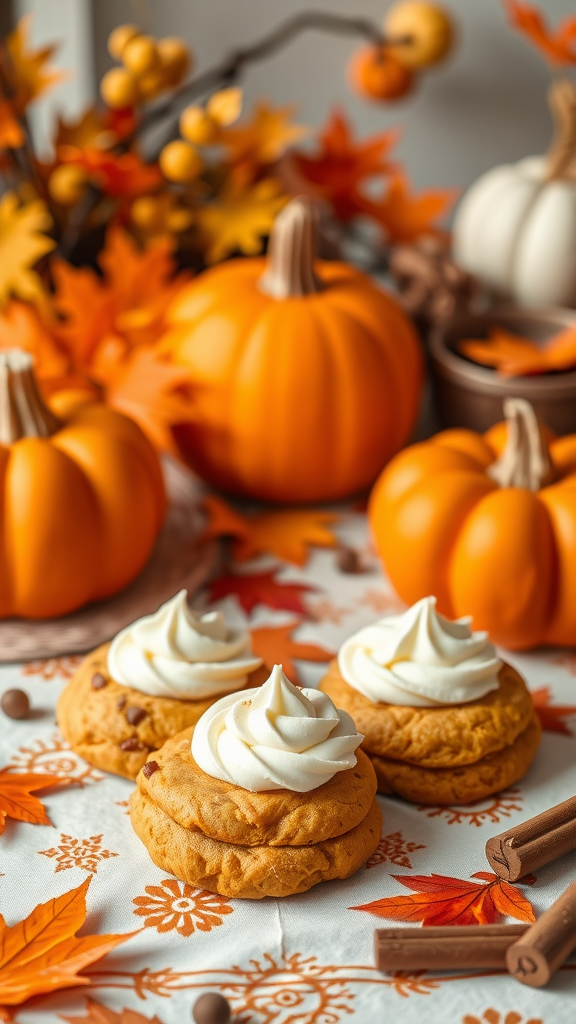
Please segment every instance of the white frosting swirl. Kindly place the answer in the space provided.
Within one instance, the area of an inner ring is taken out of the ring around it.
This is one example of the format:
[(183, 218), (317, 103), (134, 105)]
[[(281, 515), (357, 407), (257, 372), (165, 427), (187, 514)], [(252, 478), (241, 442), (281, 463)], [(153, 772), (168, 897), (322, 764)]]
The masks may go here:
[(285, 676), (280, 665), (276, 665), (266, 683), (259, 687), (223, 697), (204, 713), (195, 727), (191, 747), (193, 756), (199, 766), (209, 775), (253, 792), (282, 789), (298, 792), (308, 792), (322, 785), (338, 772), (352, 768), (356, 763), (355, 750), (364, 738), (356, 730), (352, 718), (345, 712), (336, 708), (330, 698), (319, 690), (295, 687)]
[(478, 699), (499, 686), (498, 673), (502, 665), (486, 632), (471, 632), (469, 617), (452, 622), (436, 612), (436, 597), (428, 597), (419, 601), (402, 614), (388, 617), (360, 631), (347, 640), (340, 650), (338, 659), (339, 669), (346, 682), (373, 702), (404, 706), (427, 707), (465, 703)]
[(156, 613), (140, 618), (120, 632), (113, 640), (108, 653), (108, 670), (115, 681), (149, 695), (189, 700), (203, 699), (238, 690), (245, 686), (249, 674), (262, 665), (262, 660), (251, 653), (249, 633), (229, 630), (221, 612), (210, 612), (197, 618), (188, 607), (186, 590), (181, 590), (176, 596), (160, 607)]

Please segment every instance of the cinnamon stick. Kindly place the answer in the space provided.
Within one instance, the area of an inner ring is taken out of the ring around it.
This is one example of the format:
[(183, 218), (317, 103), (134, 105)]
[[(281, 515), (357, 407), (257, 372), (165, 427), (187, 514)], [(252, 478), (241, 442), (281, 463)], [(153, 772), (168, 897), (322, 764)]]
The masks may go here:
[(522, 983), (532, 987), (543, 987), (576, 947), (576, 882), (573, 882), (555, 902), (524, 934), (521, 938), (510, 946), (506, 954), (506, 966), (509, 973)]
[(495, 872), (507, 881), (514, 881), (573, 850), (576, 850), (576, 797), (573, 797), (514, 827), (488, 840), (486, 847), (486, 856)]
[(511, 945), (522, 938), (529, 926), (522, 924), (509, 925), (467, 926), (438, 926), (401, 928), (395, 927), (375, 930), (375, 950), (376, 968), (382, 971), (403, 970), (438, 970), (468, 968), (506, 968), (506, 951)]

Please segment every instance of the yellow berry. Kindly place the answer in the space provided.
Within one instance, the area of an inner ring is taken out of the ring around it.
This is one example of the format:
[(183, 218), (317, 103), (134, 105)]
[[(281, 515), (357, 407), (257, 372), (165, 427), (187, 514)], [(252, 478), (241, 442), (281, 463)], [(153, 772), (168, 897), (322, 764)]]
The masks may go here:
[(64, 206), (74, 205), (81, 199), (84, 194), (87, 182), (86, 174), (80, 167), (70, 164), (63, 164), (53, 169), (48, 182), (48, 189), (51, 196), (56, 202)]
[(454, 38), (454, 30), (450, 16), (444, 8), (424, 0), (402, 0), (389, 9), (384, 20), (384, 29), (391, 54), (404, 66), (413, 70), (437, 63), (447, 55), (453, 44)]
[(214, 120), (208, 116), (205, 110), (201, 106), (193, 105), (184, 109), (181, 115), (179, 124), (181, 134), (187, 141), (196, 145), (208, 145), (215, 140), (217, 133), (218, 127)]
[(137, 77), (145, 75), (158, 69), (160, 64), (159, 57), (155, 41), (151, 36), (144, 35), (140, 35), (131, 40), (125, 47), (122, 54), (122, 61), (124, 65), (133, 75)]
[(156, 229), (162, 226), (163, 216), (163, 211), (162, 204), (155, 196), (143, 196), (138, 198), (133, 202), (130, 213), (132, 222), (139, 228), (145, 231)]
[(190, 210), (176, 208), (168, 212), (166, 219), (166, 226), (169, 231), (176, 234), (186, 231), (192, 224), (194, 220), (194, 213)]
[(202, 161), (195, 148), (182, 140), (176, 140), (167, 144), (161, 152), (159, 161), (162, 172), (168, 180), (181, 183), (187, 183), (197, 178), (202, 169)]
[(165, 79), (161, 71), (152, 71), (138, 78), (137, 83), (138, 92), (141, 98), (147, 101), (153, 100), (163, 92), (167, 88)]
[(230, 125), (235, 122), (240, 115), (242, 107), (242, 90), (237, 87), (232, 87), (227, 89), (221, 90), (213, 94), (208, 101), (207, 106), (207, 113), (218, 125), (225, 127)]
[(128, 42), (140, 34), (140, 30), (134, 24), (125, 24), (119, 26), (112, 31), (108, 39), (108, 50), (111, 56), (117, 60), (121, 60), (123, 52)]
[(156, 46), (162, 71), (167, 87), (174, 87), (180, 84), (186, 75), (192, 68), (193, 63), (191, 53), (184, 41), (174, 37), (169, 37), (158, 40)]
[(123, 109), (132, 106), (137, 98), (136, 82), (131, 74), (125, 68), (117, 67), (110, 70), (103, 76), (100, 86), (101, 97), (110, 109)]

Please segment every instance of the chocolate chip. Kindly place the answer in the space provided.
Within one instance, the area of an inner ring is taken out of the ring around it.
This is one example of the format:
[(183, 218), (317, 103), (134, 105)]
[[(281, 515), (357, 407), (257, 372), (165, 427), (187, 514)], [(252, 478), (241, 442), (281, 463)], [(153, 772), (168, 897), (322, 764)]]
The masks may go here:
[(127, 701), (126, 695), (122, 695), (118, 698), (117, 703), (117, 707), (119, 710), (123, 710), (126, 705)]
[(150, 778), (152, 774), (160, 768), (159, 764), (154, 760), (147, 762), (143, 765), (142, 772), (146, 778)]
[(103, 688), (108, 684), (108, 680), (102, 673), (98, 672), (92, 676), (91, 683), (92, 689), (98, 690)]
[(359, 553), (350, 547), (342, 546), (339, 550), (337, 556), (337, 565), (340, 571), (347, 574), (360, 574), (364, 572), (364, 568), (361, 561)]
[(130, 724), (135, 726), (146, 717), (147, 713), (145, 710), (137, 706), (129, 706), (126, 711), (126, 718), (129, 723)]
[(144, 749), (144, 745), (140, 742), (137, 736), (133, 736), (123, 740), (120, 744), (120, 749), (123, 751), (131, 751), (140, 749)]
[(30, 709), (30, 703), (28, 695), (24, 691), (17, 689), (9, 689), (4, 692), (0, 700), (0, 705), (5, 715), (10, 718), (15, 720), (24, 719), (28, 716)]
[(195, 1001), (192, 1011), (192, 1015), (196, 1024), (228, 1024), (231, 1020), (231, 1010), (229, 1002), (220, 993), (214, 992), (206, 992)]

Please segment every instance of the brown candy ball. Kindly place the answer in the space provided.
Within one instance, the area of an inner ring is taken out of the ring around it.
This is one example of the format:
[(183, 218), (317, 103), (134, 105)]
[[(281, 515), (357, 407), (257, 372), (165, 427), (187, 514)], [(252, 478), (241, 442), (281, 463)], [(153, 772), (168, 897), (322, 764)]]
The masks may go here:
[(336, 559), (338, 568), (341, 572), (348, 574), (360, 574), (365, 571), (359, 553), (354, 549), (343, 546), (339, 548)]
[(228, 1024), (231, 1020), (231, 1010), (230, 1005), (224, 996), (216, 992), (207, 992), (198, 998), (195, 1003), (192, 1010), (192, 1015), (196, 1024)]
[(0, 706), (5, 715), (12, 719), (23, 719), (28, 716), (30, 709), (30, 703), (28, 695), (24, 691), (17, 689), (11, 689), (5, 691), (0, 699)]

